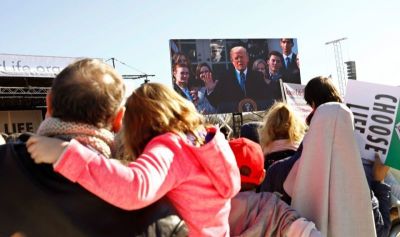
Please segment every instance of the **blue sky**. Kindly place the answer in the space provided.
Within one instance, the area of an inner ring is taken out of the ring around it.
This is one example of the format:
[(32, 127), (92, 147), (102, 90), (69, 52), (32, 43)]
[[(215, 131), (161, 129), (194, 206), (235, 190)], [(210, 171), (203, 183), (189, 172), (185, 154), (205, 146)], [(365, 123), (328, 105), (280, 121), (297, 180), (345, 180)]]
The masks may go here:
[(324, 45), (329, 41), (344, 37), (349, 38), (342, 43), (343, 60), (356, 60), (358, 80), (390, 85), (400, 85), (397, 78), (400, 65), (400, 22), (399, 18), (400, 2), (395, 0), (373, 1), (320, 1), (256, 0), (242, 1), (230, 0), (212, 1), (208, 0), (198, 1), (145, 1), (131, 0), (110, 1), (100, 0), (96, 1), (60, 0), (56, 1), (44, 0), (31, 1), (23, 0), (2, 0), (0, 19), (1, 24), (0, 53), (76, 57), (95, 57), (107, 59), (113, 57), (131, 66), (127, 67), (117, 62), (116, 67), (121, 74), (138, 74), (142, 72), (157, 75), (150, 81), (171, 84), (169, 45), (169, 39), (222, 38), (270, 38), (293, 37), (298, 38), (302, 81), (304, 85), (310, 78), (319, 75), (330, 75), (336, 78), (336, 69), (332, 45)]

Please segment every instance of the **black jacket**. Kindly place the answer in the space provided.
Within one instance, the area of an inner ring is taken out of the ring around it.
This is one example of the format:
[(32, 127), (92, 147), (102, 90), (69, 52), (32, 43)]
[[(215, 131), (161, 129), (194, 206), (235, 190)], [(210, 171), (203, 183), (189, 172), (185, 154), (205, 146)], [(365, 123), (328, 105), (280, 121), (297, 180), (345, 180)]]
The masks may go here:
[(284, 62), (283, 65), (282, 69), (283, 73), (283, 82), (288, 83), (301, 84), (300, 71), (299, 67), (297, 65), (297, 55), (294, 53), (293, 52), (292, 58), (288, 67), (287, 68)]
[[(266, 177), (260, 186), (260, 192), (273, 192), (281, 194), (281, 199), (290, 205), (291, 201), (291, 197), (285, 192), (283, 185), (288, 175), (296, 161), (300, 158), (302, 151), (302, 143), (296, 152), (291, 156), (283, 159), (280, 157), (278, 157), (282, 159), (276, 161), (270, 165), (266, 172), (267, 173)], [(283, 151), (280, 155), (286, 154), (287, 151)]]
[(384, 237), (388, 236), (391, 226), (391, 216), (390, 212), (391, 206), (391, 189), (389, 185), (380, 182), (373, 179), (373, 164), (368, 162), (364, 163), (363, 161), (363, 166), (366, 176), (370, 190), (371, 195), (371, 199), (377, 237)]
[(27, 151), (24, 143), (8, 144), (0, 146), (0, 236), (9, 236), (17, 232), (29, 236), (72, 236), (76, 237), (84, 236), (184, 236), (188, 233), (183, 222), (175, 213), (172, 207), (167, 200), (163, 200), (143, 209), (132, 211), (125, 211), (109, 204), (87, 191), (79, 185), (71, 182), (53, 171), (52, 166), (47, 164), (35, 164)]

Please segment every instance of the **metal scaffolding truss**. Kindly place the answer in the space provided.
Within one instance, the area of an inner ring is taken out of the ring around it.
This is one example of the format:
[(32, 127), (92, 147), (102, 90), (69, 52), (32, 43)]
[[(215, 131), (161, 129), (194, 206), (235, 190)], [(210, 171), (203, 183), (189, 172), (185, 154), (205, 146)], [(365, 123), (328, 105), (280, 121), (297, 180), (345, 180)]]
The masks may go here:
[(50, 87), (0, 87), (0, 96), (3, 97), (41, 97), (45, 96), (50, 89)]
[(342, 52), (341, 41), (348, 39), (345, 37), (339, 39), (324, 43), (327, 44), (325, 45), (332, 44), (334, 48), (335, 59), (337, 74), (337, 78), (340, 92), (342, 96), (344, 96), (347, 83), (347, 78), (345, 74), (345, 72)]

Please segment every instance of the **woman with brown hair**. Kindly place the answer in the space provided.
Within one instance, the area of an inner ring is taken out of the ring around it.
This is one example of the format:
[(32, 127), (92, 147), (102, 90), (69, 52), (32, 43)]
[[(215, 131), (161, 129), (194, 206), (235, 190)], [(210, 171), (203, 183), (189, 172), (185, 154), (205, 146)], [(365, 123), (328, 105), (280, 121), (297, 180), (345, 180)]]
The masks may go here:
[(216, 108), (213, 107), (208, 100), (206, 95), (208, 90), (213, 90), (218, 81), (215, 79), (215, 75), (212, 70), (210, 65), (204, 62), (197, 65), (196, 70), (195, 79), (189, 82), (189, 87), (192, 93), (196, 93), (197, 101), (194, 103), (198, 111), (203, 114), (213, 114), (217, 112)]
[(329, 102), (337, 102), (342, 103), (343, 101), (341, 97), (339, 92), (334, 85), (331, 78), (327, 77), (320, 76), (313, 78), (309, 81), (305, 87), (304, 92), (304, 98), (309, 106), (311, 106), (313, 110), (306, 119), (306, 123), (309, 125), (316, 108), (322, 104)]

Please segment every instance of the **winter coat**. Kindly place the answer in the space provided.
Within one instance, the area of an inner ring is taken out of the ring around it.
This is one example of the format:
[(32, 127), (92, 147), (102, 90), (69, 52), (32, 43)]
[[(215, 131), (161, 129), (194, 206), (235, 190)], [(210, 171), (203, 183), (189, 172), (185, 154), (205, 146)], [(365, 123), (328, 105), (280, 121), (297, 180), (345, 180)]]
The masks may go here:
[(187, 236), (187, 230), (182, 220), (177, 215), (171, 204), (165, 198), (143, 209), (132, 211), (122, 210), (102, 200), (79, 185), (68, 180), (54, 171), (52, 165), (42, 164), (35, 164), (27, 151), (24, 142), (13, 144), (7, 144), (0, 146), (0, 188), (1, 192), (0, 199), (0, 236), (10, 236), (16, 232), (28, 236), (94, 237), (113, 236)]
[(202, 146), (196, 147), (187, 139), (174, 133), (166, 133), (153, 138), (146, 146), (138, 159), (126, 166), (108, 159), (85, 147), (73, 139), (55, 166), (55, 170), (74, 182), (77, 182), (92, 192), (111, 203), (125, 209), (137, 209), (149, 205), (165, 195), (167, 196), (187, 224), (190, 236), (229, 236), (229, 230), (228, 220), (230, 209), (230, 199), (237, 194), (240, 188), (240, 176), (234, 155), (223, 135), (218, 129), (213, 128), (208, 132), (213, 135), (211, 140)]

